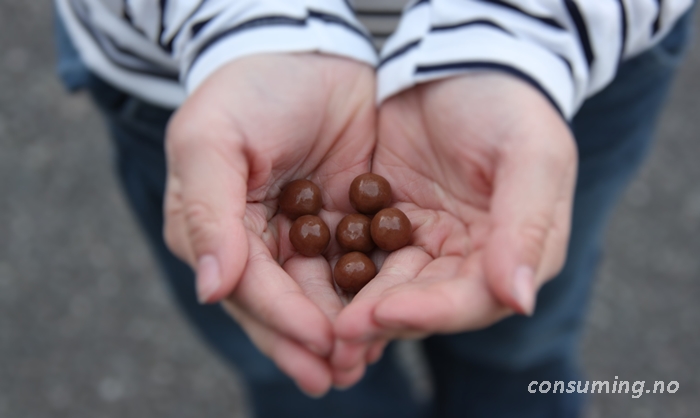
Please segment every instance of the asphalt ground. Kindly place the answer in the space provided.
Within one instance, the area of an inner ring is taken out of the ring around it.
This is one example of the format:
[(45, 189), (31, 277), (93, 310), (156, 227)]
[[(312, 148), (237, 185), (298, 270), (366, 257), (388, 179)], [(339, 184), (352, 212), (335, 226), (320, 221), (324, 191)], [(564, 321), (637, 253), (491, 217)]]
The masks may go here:
[[(0, 3), (0, 418), (62, 417), (244, 417), (243, 389), (235, 375), (202, 345), (173, 306), (147, 248), (125, 204), (113, 174), (111, 150), (100, 118), (84, 94), (67, 95), (55, 77), (52, 37), (52, 9), (45, 0), (5, 0)], [(700, 417), (700, 239), (700, 138), (700, 51), (694, 48), (686, 58), (661, 121), (654, 151), (621, 201), (608, 230), (605, 253), (593, 299), (581, 356), (590, 380), (646, 381), (645, 391), (656, 381), (679, 382), (676, 394), (643, 393), (637, 400), (629, 394), (590, 395), (589, 417)]]

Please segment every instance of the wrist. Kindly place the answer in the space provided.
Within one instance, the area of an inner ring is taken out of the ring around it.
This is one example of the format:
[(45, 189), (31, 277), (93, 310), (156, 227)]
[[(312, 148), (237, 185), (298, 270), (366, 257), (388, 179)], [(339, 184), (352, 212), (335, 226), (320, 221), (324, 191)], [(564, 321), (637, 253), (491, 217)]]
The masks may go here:
[(223, 32), (200, 45), (191, 52), (191, 58), (187, 60), (182, 71), (184, 84), (188, 93), (192, 92), (206, 79), (220, 68), (233, 61), (246, 57), (260, 54), (317, 52), (334, 56), (344, 57), (373, 66), (377, 63), (376, 53), (370, 39), (352, 23), (341, 24), (333, 20), (327, 21), (310, 15), (304, 20), (300, 20), (300, 24), (286, 24), (268, 25), (259, 28), (254, 25), (247, 26), (243, 24)]

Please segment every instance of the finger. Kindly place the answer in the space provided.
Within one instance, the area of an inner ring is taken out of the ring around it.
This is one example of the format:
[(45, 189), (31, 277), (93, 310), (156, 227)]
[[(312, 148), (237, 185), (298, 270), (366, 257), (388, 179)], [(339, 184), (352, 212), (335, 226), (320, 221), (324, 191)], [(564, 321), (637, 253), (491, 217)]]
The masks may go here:
[(354, 369), (360, 364), (364, 364), (367, 351), (370, 344), (369, 342), (350, 342), (338, 339), (336, 339), (330, 361), (331, 366), (336, 370), (341, 371), (348, 371)]
[(281, 371), (293, 379), (300, 389), (312, 397), (320, 397), (328, 391), (332, 383), (332, 373), (326, 362), (322, 358), (303, 347), (294, 341), (266, 327), (231, 302), (225, 301), (221, 304), (241, 326), (259, 350), (273, 361)]
[(365, 360), (367, 364), (374, 364), (380, 360), (389, 341), (385, 339), (381, 339), (372, 343), (367, 351)]
[(334, 369), (332, 373), (333, 379), (333, 386), (337, 389), (344, 390), (349, 388), (361, 380), (366, 370), (366, 365), (363, 361), (355, 367), (351, 369), (347, 370), (338, 370)]
[(460, 332), (482, 328), (507, 315), (508, 310), (500, 305), (492, 296), (480, 268), (481, 260), (477, 254), (465, 262), (461, 257), (451, 256), (440, 258), (424, 269), (417, 280), (397, 287), (394, 291), (377, 305), (374, 311), (374, 320), (387, 329), (393, 330), (404, 338), (419, 337), (424, 334)]
[[(566, 129), (554, 137), (550, 136), (545, 138), (552, 141), (524, 141), (511, 147), (499, 159), (499, 164), (494, 183), (494, 193), (491, 205), (492, 226), (486, 245), (484, 267), (488, 283), (494, 294), (503, 304), (522, 314), (531, 315), (534, 309), (538, 277), (553, 276), (563, 263), (565, 257), (576, 169), (575, 153), (570, 135)], [(556, 242), (548, 244), (552, 236)]]
[(344, 340), (354, 342), (367, 342), (384, 336), (387, 331), (383, 326), (374, 320), (373, 311), (378, 303), (395, 287), (414, 279), (418, 274), (433, 258), (417, 247), (406, 247), (390, 254), (384, 262), (377, 276), (368, 283), (341, 312), (334, 323), (334, 332), (337, 337)]
[(183, 109), (185, 116), (176, 115), (168, 130), (166, 145), (168, 164), (169, 200), (165, 218), (166, 240), (170, 248), (193, 267), (197, 274), (197, 291), (200, 302), (207, 303), (218, 301), (230, 293), (235, 288), (245, 267), (248, 249), (242, 220), (245, 213), (248, 165), (243, 150), (230, 138), (209, 129), (200, 130), (186, 122), (188, 109)]
[(304, 345), (314, 352), (324, 357), (330, 354), (333, 342), (331, 322), (321, 310), (303, 292), (299, 286), (280, 266), (270, 255), (269, 251), (259, 238), (248, 232), (250, 245), (250, 256), (243, 277), (231, 298), (234, 303), (264, 325), (289, 337)]
[(283, 267), (286, 272), (293, 278), (300, 287), (305, 295), (320, 308), (329, 320), (333, 321), (336, 317), (343, 307), (342, 302), (335, 290), (332, 282), (330, 266), (326, 260), (322, 257), (308, 257), (298, 256), (293, 257), (286, 261)]

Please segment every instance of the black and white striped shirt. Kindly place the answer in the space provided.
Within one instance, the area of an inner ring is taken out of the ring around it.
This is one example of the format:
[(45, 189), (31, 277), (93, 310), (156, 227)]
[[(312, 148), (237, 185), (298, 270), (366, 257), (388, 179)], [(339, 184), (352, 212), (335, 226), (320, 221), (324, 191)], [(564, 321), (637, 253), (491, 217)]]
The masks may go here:
[(176, 107), (211, 73), (231, 60), (256, 53), (314, 51), (348, 57), (376, 66), (378, 74), (378, 102), (418, 83), (472, 70), (493, 69), (510, 72), (526, 79), (541, 89), (568, 119), (572, 116), (585, 99), (603, 88), (612, 80), (621, 61), (641, 53), (659, 41), (691, 6), (692, 0), (260, 0), (56, 0), (58, 10), (83, 59), (90, 69), (117, 86), (145, 100), (167, 107)]

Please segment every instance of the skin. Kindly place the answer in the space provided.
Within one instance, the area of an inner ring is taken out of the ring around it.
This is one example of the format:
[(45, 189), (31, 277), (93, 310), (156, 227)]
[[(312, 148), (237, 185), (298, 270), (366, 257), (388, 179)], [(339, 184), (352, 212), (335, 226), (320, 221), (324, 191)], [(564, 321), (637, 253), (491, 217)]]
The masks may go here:
[[(397, 338), (413, 338), (438, 333), (454, 333), (485, 327), (513, 313), (531, 314), (537, 289), (562, 268), (567, 245), (576, 169), (575, 145), (566, 124), (539, 92), (518, 79), (496, 73), (474, 73), (420, 85), (387, 100), (376, 114), (373, 69), (349, 60), (311, 54), (270, 54), (238, 59), (215, 72), (187, 100), (170, 122), (166, 143), (168, 174), (165, 208), (165, 239), (172, 251), (196, 269), (199, 299), (206, 304), (220, 301), (253, 342), (309, 395), (322, 396), (332, 385), (341, 388), (352, 386), (363, 376), (367, 364), (379, 359), (388, 341)], [(342, 216), (353, 212), (346, 193), (353, 178), (370, 170), (390, 180), (397, 206), (406, 213), (413, 225), (413, 245), (389, 254), (377, 250), (372, 256), (381, 272), (346, 307), (332, 285), (331, 270), (342, 252), (334, 241), (321, 257), (302, 257), (295, 253), (287, 237), (291, 221), (275, 213), (280, 189), (292, 179), (309, 178), (323, 189), (324, 208), (320, 214), (333, 233)]]
[(530, 315), (534, 309), (536, 290), (560, 271), (564, 263), (569, 234), (577, 161), (575, 143), (567, 126), (551, 104), (536, 90), (522, 81), (504, 74), (483, 72), (468, 74), (418, 86), (388, 100), (382, 105), (379, 116), (378, 140), (372, 171), (388, 179), (394, 190), (395, 205), (406, 213), (413, 225), (413, 245), (391, 253), (385, 260), (377, 277), (361, 290), (335, 321), (335, 335), (343, 342), (333, 354), (332, 363), (336, 367), (349, 369), (378, 358), (385, 344), (394, 338), (418, 338), (437, 333), (455, 333), (484, 328), (514, 313)]
[[(373, 68), (353, 61), (311, 54), (287, 55), (269, 54), (239, 59), (219, 69), (192, 94), (174, 116), (168, 127), (166, 146), (168, 173), (165, 207), (165, 237), (170, 249), (196, 270), (198, 295), (203, 304), (220, 301), (263, 353), (268, 356), (308, 394), (319, 397), (329, 389), (334, 379), (328, 359), (335, 343), (331, 324), (344, 305), (332, 285), (331, 268), (323, 256), (305, 257), (296, 253), (288, 239), (291, 222), (284, 215), (276, 214), (278, 196), (285, 184), (294, 179), (308, 178), (323, 190), (324, 207), (320, 214), (333, 233), (341, 218), (352, 211), (346, 189), (354, 177), (369, 170), (371, 153), (375, 145), (376, 112)], [(340, 257), (338, 244), (329, 246), (324, 255), (333, 261)]]

